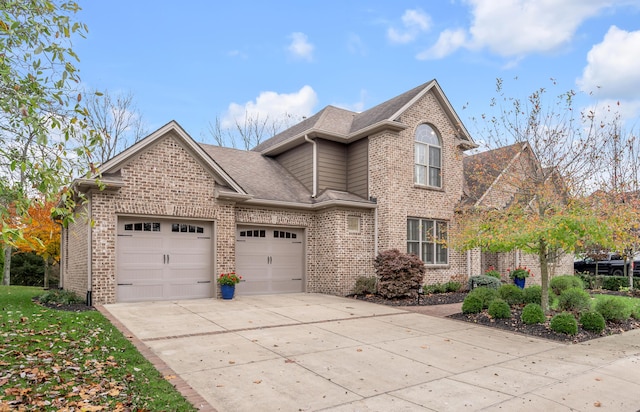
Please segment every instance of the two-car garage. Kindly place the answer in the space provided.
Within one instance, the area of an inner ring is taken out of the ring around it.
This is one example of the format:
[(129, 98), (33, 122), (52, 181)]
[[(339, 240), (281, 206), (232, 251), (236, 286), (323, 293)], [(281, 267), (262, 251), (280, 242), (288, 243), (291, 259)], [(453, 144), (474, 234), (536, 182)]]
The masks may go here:
[[(212, 297), (215, 293), (215, 234), (214, 223), (207, 221), (190, 221), (128, 217), (120, 217), (118, 221), (116, 253), (116, 276), (117, 290), (116, 300), (120, 302), (135, 301), (188, 299)], [(237, 286), (236, 292), (241, 295), (298, 292), (304, 291), (304, 230), (296, 228), (252, 227), (239, 226), (236, 233), (236, 272), (243, 277), (243, 282)]]

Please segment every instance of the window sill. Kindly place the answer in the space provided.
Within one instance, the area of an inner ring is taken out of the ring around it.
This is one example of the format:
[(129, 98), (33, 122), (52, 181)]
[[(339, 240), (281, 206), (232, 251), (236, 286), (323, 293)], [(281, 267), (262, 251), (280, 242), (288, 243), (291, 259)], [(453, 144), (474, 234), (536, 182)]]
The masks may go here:
[(448, 269), (452, 266), (449, 264), (424, 264), (425, 268), (430, 269)]
[(428, 190), (433, 191), (441, 192), (445, 192), (444, 188), (440, 187), (438, 187), (422, 185), (414, 183), (413, 187), (416, 189)]

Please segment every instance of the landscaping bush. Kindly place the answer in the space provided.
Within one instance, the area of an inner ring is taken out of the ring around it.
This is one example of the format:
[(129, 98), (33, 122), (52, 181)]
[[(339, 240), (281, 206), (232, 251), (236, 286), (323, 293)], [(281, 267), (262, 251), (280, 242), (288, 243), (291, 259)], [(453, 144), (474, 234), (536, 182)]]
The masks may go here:
[(425, 270), (424, 263), (415, 255), (402, 253), (396, 249), (391, 249), (379, 253), (375, 260), (374, 265), (378, 279), (377, 288), (380, 295), (386, 298), (397, 298), (409, 296), (415, 296), (423, 281)]
[(591, 297), (588, 292), (587, 292), (580, 287), (573, 287), (563, 291), (558, 298), (558, 308), (565, 311), (580, 312), (588, 311), (591, 307)]
[[(629, 287), (629, 282), (628, 277), (620, 276), (598, 276), (602, 289), (614, 291), (618, 291), (622, 288), (626, 288)], [(633, 281), (634, 283), (634, 288), (638, 288), (640, 285), (640, 278), (634, 277)]]
[(588, 311), (583, 313), (580, 317), (580, 323), (583, 329), (594, 332), (599, 333), (603, 331), (605, 327), (605, 320), (603, 316), (599, 312), (593, 311)]
[(582, 272), (576, 273), (575, 277), (576, 276), (580, 278), (586, 290), (587, 289), (596, 289), (600, 286), (596, 282), (596, 276), (587, 271), (586, 272)]
[(444, 284), (446, 291), (451, 293), (460, 291), (461, 287), (462, 289), (462, 284), (459, 282), (454, 281), (450, 281)]
[(546, 321), (546, 317), (544, 312), (540, 304), (536, 303), (528, 303), (524, 308), (521, 315), (521, 320), (526, 324), (544, 323)]
[(491, 288), (497, 290), (502, 284), (500, 279), (491, 276), (481, 275), (473, 276), (469, 278), (468, 284), (470, 290), (480, 287), (486, 287)]
[(509, 304), (504, 300), (499, 298), (495, 298), (489, 305), (488, 310), (488, 314), (492, 317), (498, 319), (506, 319), (511, 317), (511, 313)]
[(522, 304), (524, 301), (524, 290), (515, 285), (511, 284), (505, 284), (498, 289), (498, 293), (499, 297), (505, 301), (511, 306)]
[(38, 300), (43, 303), (58, 304), (66, 305), (71, 304), (84, 303), (86, 300), (74, 292), (66, 290), (58, 289), (53, 289), (45, 292), (37, 297)]
[(482, 309), (487, 309), (492, 301), (498, 297), (497, 291), (494, 289), (486, 287), (478, 287), (469, 292), (467, 299), (469, 296), (474, 297), (478, 297), (480, 300), (482, 305)]
[(481, 298), (477, 296), (468, 296), (464, 300), (462, 306), (462, 312), (466, 314), (471, 313), (480, 313), (483, 308), (483, 302)]
[(490, 266), (485, 272), (484, 275), (487, 276), (493, 277), (499, 279), (501, 278), (501, 275), (499, 271), (494, 268), (494, 266)]
[(571, 275), (565, 275), (561, 276), (557, 276), (552, 278), (549, 285), (551, 289), (555, 295), (560, 296), (563, 291), (572, 288), (579, 288), (584, 289), (584, 286), (580, 277)]
[(622, 300), (611, 296), (600, 299), (597, 301), (595, 307), (595, 311), (601, 314), (606, 321), (621, 322), (629, 318), (630, 314)]
[(575, 335), (578, 330), (578, 324), (576, 319), (572, 313), (565, 312), (555, 315), (550, 322), (550, 327), (553, 331), (570, 335)]
[(537, 285), (534, 285), (526, 287), (522, 290), (523, 294), (523, 303), (527, 304), (530, 303), (535, 303), (539, 305), (541, 304), (541, 298), (542, 290), (541, 286)]
[(353, 294), (357, 295), (374, 294), (376, 291), (376, 286), (377, 278), (374, 276), (369, 277), (361, 276), (356, 279), (355, 285), (353, 289)]
[(444, 284), (437, 283), (435, 284), (425, 285), (423, 286), (423, 290), (425, 294), (432, 294), (445, 293), (446, 291), (446, 285)]

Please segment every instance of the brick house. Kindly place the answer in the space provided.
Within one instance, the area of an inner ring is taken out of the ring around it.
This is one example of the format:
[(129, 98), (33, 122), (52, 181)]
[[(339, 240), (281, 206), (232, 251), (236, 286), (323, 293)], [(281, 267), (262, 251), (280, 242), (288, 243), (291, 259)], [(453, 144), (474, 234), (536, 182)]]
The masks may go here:
[(248, 151), (196, 143), (177, 123), (172, 121), (102, 165), (100, 179), (78, 179), (72, 184), (87, 197), (75, 222), (62, 232), (61, 286), (87, 296), (95, 303), (216, 297), (216, 276), (233, 270), (244, 277), (235, 292), (242, 295), (293, 292), (314, 292), (341, 295), (349, 294), (358, 276), (373, 276), (373, 260), (379, 251), (394, 248), (418, 254), (427, 266), (426, 283), (445, 282), (453, 276), (479, 274), (487, 260), (478, 251), (460, 252), (446, 248), (447, 233), (455, 227), (455, 211), (465, 196), (464, 152), (476, 146), (435, 79), (360, 113), (330, 106)]
[[(543, 169), (535, 154), (528, 143), (520, 142), (507, 146), (464, 157), (465, 188), (460, 207), (469, 207), (489, 209), (502, 209), (512, 202), (518, 201), (535, 202), (528, 193), (534, 193), (532, 186), (537, 179), (555, 179), (550, 186), (554, 188), (554, 192), (559, 193), (557, 189), (561, 185), (556, 174)], [(540, 274), (540, 267), (537, 255), (526, 254), (521, 251), (517, 250), (509, 253), (494, 253), (474, 251), (480, 260), (481, 274), (491, 266), (505, 276), (511, 268), (522, 266), (530, 268), (535, 273)], [(567, 254), (560, 252), (555, 256), (551, 257), (549, 266), (550, 276), (573, 273), (573, 254)], [(527, 284), (540, 284), (540, 276), (527, 279)]]

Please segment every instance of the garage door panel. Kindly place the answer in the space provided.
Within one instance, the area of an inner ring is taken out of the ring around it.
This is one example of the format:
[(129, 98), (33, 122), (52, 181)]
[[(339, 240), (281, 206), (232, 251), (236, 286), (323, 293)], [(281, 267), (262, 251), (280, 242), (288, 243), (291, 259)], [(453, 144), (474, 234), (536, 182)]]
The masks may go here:
[(236, 254), (236, 271), (243, 276), (243, 281), (236, 288), (236, 292), (240, 295), (275, 293), (289, 293), (300, 292), (304, 290), (304, 250), (302, 241), (304, 231), (300, 229), (282, 228), (239, 227), (237, 231)]
[(149, 218), (120, 218), (118, 224), (117, 267), (117, 301), (128, 301), (183, 299), (212, 297), (213, 286), (211, 223), (205, 222), (174, 222), (166, 220)]

